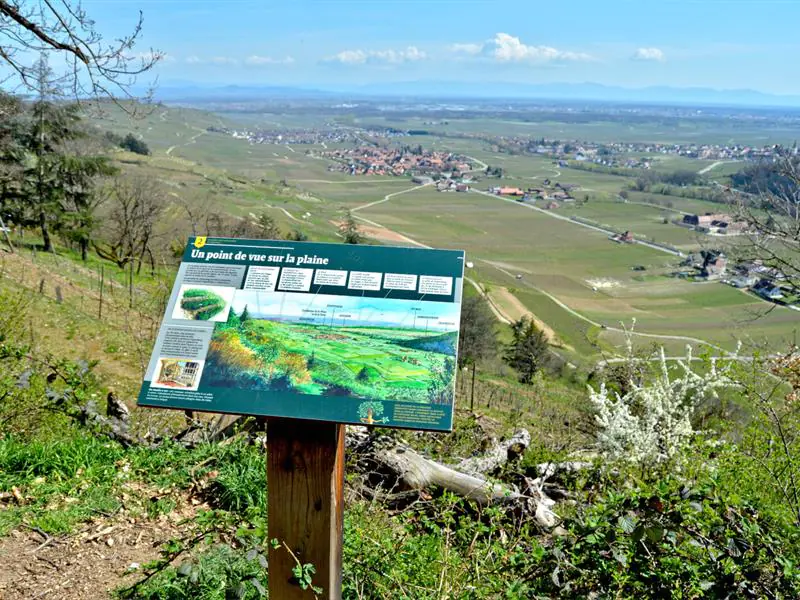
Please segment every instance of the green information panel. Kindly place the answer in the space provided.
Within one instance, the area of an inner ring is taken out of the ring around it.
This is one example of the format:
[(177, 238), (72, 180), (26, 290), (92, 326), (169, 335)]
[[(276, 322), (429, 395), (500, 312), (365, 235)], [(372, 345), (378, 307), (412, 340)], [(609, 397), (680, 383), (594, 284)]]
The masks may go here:
[(452, 430), (453, 408), (464, 262), (464, 251), (195, 237), (189, 239), (137, 403), (141, 406), (282, 417), (442, 431)]

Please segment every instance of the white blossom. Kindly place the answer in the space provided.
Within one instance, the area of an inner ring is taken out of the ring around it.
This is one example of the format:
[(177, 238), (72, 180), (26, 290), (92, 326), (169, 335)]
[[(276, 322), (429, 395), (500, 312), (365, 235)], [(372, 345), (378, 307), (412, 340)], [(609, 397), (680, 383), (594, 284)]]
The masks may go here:
[[(692, 370), (692, 348), (687, 346), (686, 358), (677, 361), (677, 369), (670, 369), (662, 347), (658, 357), (658, 374), (654, 379), (643, 382), (629, 381), (629, 390), (622, 397), (618, 392), (611, 393), (603, 383), (598, 390), (589, 386), (590, 399), (596, 410), (596, 421), (599, 426), (597, 440), (601, 450), (611, 459), (624, 460), (645, 465), (654, 465), (668, 462), (678, 454), (695, 433), (691, 422), (694, 412), (703, 400), (717, 395), (717, 390), (734, 385), (728, 374), (737, 355), (727, 357), (721, 368), (716, 358), (712, 358), (707, 372), (700, 374)], [(628, 361), (642, 361), (633, 355), (630, 331), (627, 336)]]

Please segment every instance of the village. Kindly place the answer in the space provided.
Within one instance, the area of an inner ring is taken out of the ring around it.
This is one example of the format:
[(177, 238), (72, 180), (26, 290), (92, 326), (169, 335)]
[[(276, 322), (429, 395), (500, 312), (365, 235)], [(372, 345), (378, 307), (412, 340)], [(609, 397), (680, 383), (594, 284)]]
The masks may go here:
[[(590, 163), (608, 167), (650, 170), (659, 157), (676, 156), (700, 160), (754, 162), (773, 159), (785, 153), (787, 149), (773, 145), (758, 146), (745, 144), (649, 143), (625, 142), (603, 142), (552, 140), (522, 136), (491, 136), (467, 134), (467, 137), (476, 137), (490, 144), (493, 151), (515, 154), (529, 154), (546, 156), (564, 162), (561, 166), (567, 166), (567, 161)], [(787, 151), (796, 156), (800, 150), (794, 146)], [(643, 156), (630, 156), (638, 154)]]
[(331, 123), (329, 127), (314, 129), (289, 129), (267, 130), (233, 129), (225, 127), (211, 126), (207, 128), (208, 132), (229, 135), (235, 139), (245, 140), (252, 144), (286, 144), (321, 145), (325, 148), (327, 144), (362, 144), (370, 138), (387, 139), (408, 136), (405, 132), (389, 128), (377, 128), (365, 129), (339, 126)]
[(411, 175), (419, 178), (418, 182), (423, 185), (443, 178), (452, 181), (455, 188), (456, 182), (465, 184), (471, 181), (469, 175), (474, 172), (475, 168), (468, 158), (449, 152), (424, 150), (421, 146), (413, 147), (363, 147), (328, 150), (315, 155), (334, 161), (328, 168), (329, 172), (337, 171), (352, 175), (363, 175), (400, 176)]

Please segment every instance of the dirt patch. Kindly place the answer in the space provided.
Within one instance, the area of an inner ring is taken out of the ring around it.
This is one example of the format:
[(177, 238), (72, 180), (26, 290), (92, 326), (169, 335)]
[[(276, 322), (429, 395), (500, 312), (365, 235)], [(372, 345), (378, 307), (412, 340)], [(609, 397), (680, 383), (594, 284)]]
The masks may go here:
[(38, 533), (24, 529), (15, 531), (0, 542), (0, 600), (28, 600), (34, 598), (68, 600), (77, 600), (110, 598), (113, 590), (123, 585), (136, 582), (142, 565), (159, 557), (159, 546), (179, 533), (171, 514), (156, 520), (119, 519), (99, 521), (86, 526), (80, 533), (66, 538), (48, 538)]
[[(377, 227), (362, 223), (358, 223), (358, 230), (365, 236), (382, 241), (405, 244), (420, 245), (406, 236), (383, 227)], [(340, 221), (329, 221), (338, 227), (343, 223)]]
[[(201, 510), (207, 510), (210, 506), (203, 500), (203, 491), (210, 481), (206, 476), (187, 492), (173, 492), (158, 489), (135, 482), (126, 483), (127, 492), (122, 495), (123, 507), (116, 515), (93, 520), (71, 535), (53, 536), (22, 526), (0, 541), (0, 600), (26, 600), (34, 598), (66, 600), (78, 600), (111, 598), (115, 589), (135, 583), (141, 578), (143, 565), (160, 557), (160, 549), (167, 540), (187, 535), (187, 523)], [(129, 512), (123, 504), (132, 499), (133, 492), (151, 497), (162, 498), (168, 495), (176, 504), (171, 512), (149, 519), (138, 511)]]
[(512, 321), (516, 321), (523, 317), (526, 317), (533, 320), (537, 327), (543, 331), (551, 343), (557, 343), (558, 337), (553, 329), (534, 315), (519, 299), (506, 288), (502, 287), (492, 287), (489, 296), (492, 301), (499, 310), (503, 313), (505, 317)]

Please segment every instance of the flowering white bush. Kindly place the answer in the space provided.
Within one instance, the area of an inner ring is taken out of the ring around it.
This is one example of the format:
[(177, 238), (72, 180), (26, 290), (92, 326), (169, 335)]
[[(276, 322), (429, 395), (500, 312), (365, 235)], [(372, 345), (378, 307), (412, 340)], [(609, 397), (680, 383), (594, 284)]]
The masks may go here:
[[(709, 372), (700, 374), (693, 371), (690, 365), (693, 359), (691, 347), (687, 346), (686, 358), (676, 361), (677, 369), (670, 369), (662, 347), (658, 356), (659, 372), (655, 379), (642, 383), (630, 380), (628, 390), (624, 395), (609, 391), (604, 382), (598, 390), (589, 386), (590, 399), (596, 410), (596, 420), (599, 426), (598, 439), (601, 450), (610, 458), (651, 465), (664, 463), (675, 457), (694, 433), (691, 422), (694, 411), (703, 400), (709, 397), (716, 397), (717, 390), (734, 385), (728, 374), (736, 357), (732, 356), (719, 368), (717, 359), (711, 358)], [(634, 357), (629, 333), (627, 361), (643, 360)]]

